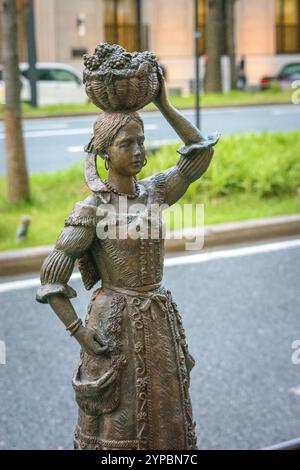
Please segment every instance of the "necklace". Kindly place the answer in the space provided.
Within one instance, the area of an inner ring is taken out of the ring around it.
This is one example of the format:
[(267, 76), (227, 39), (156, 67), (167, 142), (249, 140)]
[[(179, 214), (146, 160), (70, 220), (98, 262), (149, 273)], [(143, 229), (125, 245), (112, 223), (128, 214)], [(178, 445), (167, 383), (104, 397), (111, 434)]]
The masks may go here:
[(135, 198), (139, 195), (140, 191), (137, 183), (135, 180), (135, 193), (133, 194), (129, 194), (120, 192), (113, 187), (107, 180), (104, 180), (103, 182), (108, 189), (114, 193), (120, 196), (124, 196), (128, 198), (129, 199), (133, 199)]

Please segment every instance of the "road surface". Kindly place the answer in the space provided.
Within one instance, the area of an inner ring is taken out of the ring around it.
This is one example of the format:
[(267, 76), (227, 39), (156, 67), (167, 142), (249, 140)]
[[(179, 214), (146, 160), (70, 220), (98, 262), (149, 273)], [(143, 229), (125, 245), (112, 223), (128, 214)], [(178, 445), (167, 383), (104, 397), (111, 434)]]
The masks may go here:
[[(300, 239), (291, 239), (286, 241), (274, 242), (209, 251), (166, 260), (164, 284), (171, 289), (181, 311), (191, 352), (197, 361), (192, 373), (191, 390), (199, 444), (202, 449), (257, 449), (300, 436), (300, 365), (292, 364), (293, 342), (300, 339), (299, 315), (300, 307), (299, 283), (300, 275)], [(37, 304), (34, 299), (38, 281), (34, 275), (19, 281), (4, 279), (0, 285), (0, 340), (6, 342), (6, 365), (0, 365), (0, 449), (67, 449), (72, 447), (72, 434), (76, 419), (76, 407), (70, 380), (79, 354), (77, 342), (67, 334), (62, 325), (48, 306)], [(73, 303), (80, 315), (84, 315), (90, 294), (85, 292), (77, 275), (71, 283), (79, 294)]]
[[(91, 137), (93, 124), (95, 116), (82, 117), (24, 120), (24, 130), (27, 160), (30, 173), (45, 171), (54, 171), (68, 167), (84, 159), (83, 146), (88, 143)], [(204, 110), (202, 114), (202, 128), (204, 135), (219, 130), (223, 135), (246, 132), (278, 131), (299, 130), (300, 114), (300, 105), (274, 105), (270, 106), (261, 106)], [(173, 130), (160, 113), (156, 112), (141, 113), (145, 124), (145, 133), (148, 146), (158, 145), (171, 142), (180, 142)], [(4, 133), (3, 122), (0, 122), (0, 175), (6, 175), (4, 143)], [(194, 110), (188, 110), (183, 113), (188, 119), (194, 122)]]

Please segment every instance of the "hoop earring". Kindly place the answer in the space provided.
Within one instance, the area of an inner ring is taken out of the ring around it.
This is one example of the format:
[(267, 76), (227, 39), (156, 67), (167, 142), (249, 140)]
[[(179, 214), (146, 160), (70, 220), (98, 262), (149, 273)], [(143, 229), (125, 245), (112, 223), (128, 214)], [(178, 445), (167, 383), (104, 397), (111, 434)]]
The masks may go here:
[(147, 157), (145, 157), (145, 160), (143, 164), (143, 167), (147, 165)]
[(105, 158), (105, 168), (108, 172), (109, 168), (109, 158), (107, 155)]

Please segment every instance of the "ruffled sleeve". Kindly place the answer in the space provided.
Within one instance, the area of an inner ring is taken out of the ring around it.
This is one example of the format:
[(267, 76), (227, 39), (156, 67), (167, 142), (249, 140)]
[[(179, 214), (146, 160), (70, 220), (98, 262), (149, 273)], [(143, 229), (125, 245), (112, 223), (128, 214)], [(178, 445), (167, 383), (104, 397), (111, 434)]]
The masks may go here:
[(211, 161), (213, 154), (213, 146), (218, 142), (219, 138), (219, 134), (213, 134), (215, 135), (208, 136), (207, 139), (201, 141), (201, 142), (183, 146), (177, 151), (181, 156), (177, 164), (177, 167), (181, 175), (188, 180), (189, 184), (195, 181), (202, 176), (207, 169)]
[(194, 157), (204, 151), (216, 145), (218, 142), (220, 138), (220, 134), (219, 133), (215, 133), (211, 135), (210, 135), (205, 139), (201, 140), (200, 142), (194, 143), (187, 145), (182, 146), (178, 151), (179, 154), (186, 157)]
[(214, 151), (213, 147), (219, 140), (219, 134), (215, 134), (200, 142), (182, 146), (178, 151), (180, 158), (175, 166), (170, 168), (163, 173), (164, 177), (164, 203), (170, 206), (180, 199), (186, 191), (191, 183), (195, 181), (203, 175), (207, 169), (211, 161)]
[(69, 298), (76, 297), (76, 291), (67, 284), (73, 271), (76, 259), (81, 258), (89, 248), (94, 239), (96, 231), (96, 213), (97, 207), (93, 198), (88, 198), (85, 202), (75, 204), (74, 209), (66, 220), (64, 229), (58, 238), (54, 248), (44, 262), (40, 271), (41, 286), (38, 290), (36, 297), (37, 301), (47, 304), (49, 296), (59, 294)]

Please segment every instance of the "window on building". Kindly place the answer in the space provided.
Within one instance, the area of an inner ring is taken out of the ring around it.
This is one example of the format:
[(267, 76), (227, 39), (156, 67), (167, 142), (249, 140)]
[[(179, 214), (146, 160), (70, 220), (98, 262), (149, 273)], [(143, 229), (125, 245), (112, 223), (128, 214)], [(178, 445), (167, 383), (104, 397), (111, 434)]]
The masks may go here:
[(86, 55), (88, 51), (87, 48), (83, 47), (75, 47), (71, 49), (71, 56), (74, 58), (78, 58), (82, 59), (82, 58), (85, 53)]
[[(198, 41), (198, 47), (200, 55), (206, 54), (207, 48), (207, 40), (206, 36), (207, 28), (206, 29), (208, 14), (208, 0), (198, 0), (198, 28), (200, 33), (200, 37)], [(226, 21), (226, 0), (223, 0), (222, 9), (223, 7), (223, 26), (222, 24), (223, 30), (223, 49), (222, 53), (225, 54), (227, 53), (227, 47), (226, 30), (227, 26)]]
[(300, 0), (275, 0), (276, 12), (276, 49), (277, 53), (300, 53)]
[(207, 14), (207, 1), (205, 0), (198, 0), (198, 28), (200, 32), (200, 37), (198, 41), (198, 45), (199, 53), (201, 54), (205, 54), (206, 50), (206, 27), (205, 29)]
[(130, 51), (147, 49), (148, 43), (148, 29), (146, 25), (141, 24), (141, 0), (104, 0), (104, 15), (105, 37), (106, 42), (119, 44)]

